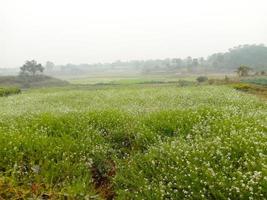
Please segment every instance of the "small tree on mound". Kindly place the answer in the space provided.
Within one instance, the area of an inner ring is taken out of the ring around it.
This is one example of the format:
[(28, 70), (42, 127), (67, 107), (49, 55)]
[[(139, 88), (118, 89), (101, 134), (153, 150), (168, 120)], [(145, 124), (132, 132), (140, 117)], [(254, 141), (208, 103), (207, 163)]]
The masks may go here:
[(41, 73), (44, 71), (44, 67), (40, 64), (39, 64), (34, 60), (30, 60), (32, 61), (26, 61), (26, 62), (20, 69), (20, 74), (23, 75), (28, 75), (35, 76), (38, 72)]

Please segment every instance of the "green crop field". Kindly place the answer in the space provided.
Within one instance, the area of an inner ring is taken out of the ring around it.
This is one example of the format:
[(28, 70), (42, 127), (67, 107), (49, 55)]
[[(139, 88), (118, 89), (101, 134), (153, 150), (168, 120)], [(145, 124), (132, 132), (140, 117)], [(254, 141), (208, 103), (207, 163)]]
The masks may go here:
[[(62, 77), (65, 79), (69, 81), (70, 83), (75, 84), (80, 84), (84, 85), (91, 84), (126, 84), (124, 85), (132, 84), (153, 83), (158, 82), (162, 83), (167, 82), (173, 82), (177, 81), (182, 78), (177, 78), (177, 76), (173, 75), (165, 74), (167, 75), (162, 74), (158, 75), (127, 75), (123, 74), (119, 76), (117, 75), (105, 75), (93, 74), (93, 75), (81, 77)], [(184, 79), (189, 80), (187, 79), (194, 80), (195, 82), (196, 77), (187, 77)]]
[(226, 86), (197, 86), (179, 87), (175, 84), (133, 85), (122, 84), (117, 86), (66, 86), (61, 88), (31, 89), (20, 94), (0, 98), (0, 199), (149, 199), (153, 200), (162, 199), (267, 199), (267, 103), (255, 96), (247, 94)]
[[(135, 84), (156, 83), (166, 83), (170, 82), (172, 83), (177, 82), (181, 80), (190, 81), (196, 81), (197, 75), (188, 75), (166, 74), (155, 74), (149, 75), (131, 74), (133, 75), (125, 74), (118, 75), (98, 74), (90, 74), (92, 75), (79, 76), (77, 77), (73, 76), (59, 77), (66, 80), (73, 84), (85, 85), (104, 84), (122, 84), (126, 85)], [(224, 79), (225, 77), (224, 75), (218, 74), (211, 74), (210, 73), (209, 78), (214, 79)], [(232, 74), (228, 74), (228, 77), (232, 77), (234, 75)]]
[(243, 80), (243, 82), (256, 84), (261, 85), (267, 86), (267, 76), (263, 77), (258, 77), (246, 79)]

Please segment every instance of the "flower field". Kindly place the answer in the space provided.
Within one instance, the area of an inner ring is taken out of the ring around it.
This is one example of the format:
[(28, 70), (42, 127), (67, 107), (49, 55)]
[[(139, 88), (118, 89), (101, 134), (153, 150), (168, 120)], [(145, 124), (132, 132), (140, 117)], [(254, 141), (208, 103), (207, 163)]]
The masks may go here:
[(0, 199), (152, 199), (267, 199), (267, 103), (254, 96), (243, 93), (226, 86), (200, 86), (180, 87), (171, 84), (150, 86), (140, 85), (85, 87), (71, 87), (28, 90), (22, 94), (0, 98)]

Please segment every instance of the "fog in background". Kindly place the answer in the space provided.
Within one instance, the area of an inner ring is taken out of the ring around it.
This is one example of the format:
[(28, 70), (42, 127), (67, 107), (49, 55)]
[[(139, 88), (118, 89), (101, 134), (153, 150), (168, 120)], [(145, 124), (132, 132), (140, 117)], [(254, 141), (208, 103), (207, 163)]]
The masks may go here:
[(28, 59), (35, 59), (42, 63), (51, 60), (57, 64), (109, 62), (120, 60), (158, 59), (190, 56), (195, 57), (207, 56), (213, 53), (225, 51), (229, 48), (241, 44), (267, 44), (267, 21), (266, 12), (267, 4), (266, 0), (204, 0), (200, 1), (194, 0), (181, 1), (177, 0), (163, 0), (159, 1), (151, 0), (99, 0), (95, 1), (73, 0), (0, 0), (0, 68), (19, 67)]

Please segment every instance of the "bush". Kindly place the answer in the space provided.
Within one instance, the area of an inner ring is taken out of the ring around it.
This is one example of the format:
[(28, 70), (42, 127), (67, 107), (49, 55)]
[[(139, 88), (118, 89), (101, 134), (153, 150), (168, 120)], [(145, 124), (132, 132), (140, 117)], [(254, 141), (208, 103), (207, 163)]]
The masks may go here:
[(9, 87), (11, 88), (0, 88), (0, 97), (7, 96), (13, 94), (18, 94), (22, 91), (18, 88), (14, 87)]
[(233, 85), (234, 89), (243, 91), (247, 91), (251, 88), (250, 85), (242, 83), (237, 83), (239, 84), (235, 84)]
[(198, 76), (200, 77), (196, 77), (198, 78), (196, 79), (198, 83), (202, 83), (208, 81), (208, 77), (204, 76)]
[(183, 80), (179, 80), (178, 83), (178, 85), (182, 87), (191, 86), (195, 85), (195, 82), (191, 81)]

